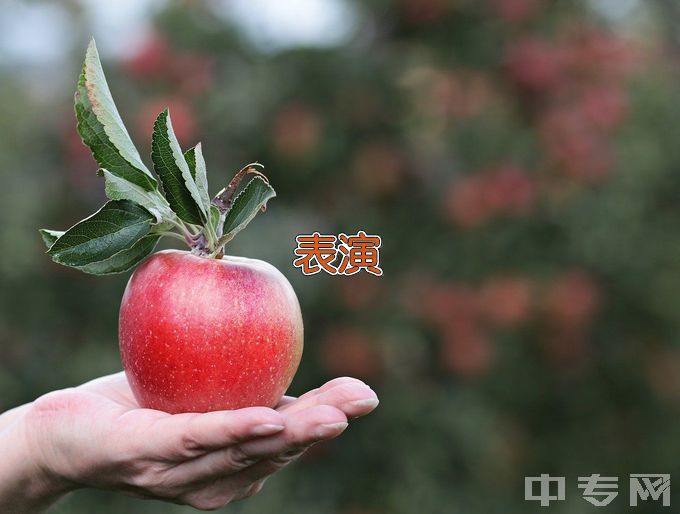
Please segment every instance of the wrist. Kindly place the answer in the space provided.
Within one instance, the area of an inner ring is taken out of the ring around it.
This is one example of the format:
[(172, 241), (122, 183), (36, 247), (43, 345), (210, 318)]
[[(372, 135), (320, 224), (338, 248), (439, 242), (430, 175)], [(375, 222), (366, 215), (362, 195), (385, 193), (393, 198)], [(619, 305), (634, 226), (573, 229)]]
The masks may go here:
[(20, 411), (13, 413), (14, 419), (0, 431), (0, 452), (3, 457), (0, 466), (0, 512), (20, 512), (24, 514), (38, 513), (43, 511), (62, 496), (76, 487), (51, 469), (46, 459), (46, 430), (31, 425), (30, 405)]

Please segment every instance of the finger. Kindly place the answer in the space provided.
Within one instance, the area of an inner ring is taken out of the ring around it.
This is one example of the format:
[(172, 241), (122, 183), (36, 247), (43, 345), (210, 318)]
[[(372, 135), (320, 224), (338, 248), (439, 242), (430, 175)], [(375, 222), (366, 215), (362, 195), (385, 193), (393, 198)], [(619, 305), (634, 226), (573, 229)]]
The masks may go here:
[[(260, 490), (267, 478), (287, 466), (299, 459), (306, 451), (306, 448), (301, 450), (294, 450), (282, 455), (262, 460), (230, 477), (230, 485), (241, 492), (238, 497), (241, 498), (251, 496)], [(251, 490), (254, 486), (255, 491)]]
[(284, 396), (276, 409), (278, 409), (287, 405), (294, 401), (306, 399), (323, 392), (337, 385), (348, 382), (357, 383), (363, 383), (361, 380), (350, 377), (339, 377), (329, 381), (322, 386), (309, 391), (300, 396), (301, 397)]
[(231, 475), (246, 469), (261, 460), (292, 452), (298, 452), (316, 442), (338, 436), (347, 426), (346, 416), (339, 410), (329, 406), (317, 406), (287, 417), (284, 430), (276, 435), (251, 440), (212, 452), (178, 465), (173, 472), (173, 482), (182, 483), (200, 483), (213, 481), (217, 478)]
[(365, 384), (361, 380), (351, 377), (344, 376), (335, 378), (327, 382), (320, 387), (312, 390), (300, 396), (299, 399), (303, 399), (322, 393), (339, 385), (348, 383)]
[(250, 458), (257, 460), (289, 452), (298, 449), (307, 447), (317, 442), (336, 437), (347, 428), (347, 417), (341, 410), (329, 405), (316, 405), (303, 410), (286, 414), (285, 419), (286, 428), (281, 432), (275, 435), (245, 442), (238, 445), (241, 451)]
[(315, 404), (312, 400), (319, 395), (338, 385), (346, 383), (359, 383), (364, 384), (360, 380), (348, 377), (339, 377), (329, 381), (320, 387), (311, 390), (298, 397), (288, 396), (284, 396), (279, 404), (276, 408), (277, 410), (281, 411), (288, 408), (292, 404), (298, 404), (302, 403), (303, 407)]
[(261, 490), (266, 480), (265, 479), (250, 483), (245, 484), (245, 486), (240, 488), (236, 487), (231, 477), (217, 479), (208, 485), (183, 495), (181, 503), (190, 505), (200, 510), (216, 510), (232, 502), (252, 496)]
[(346, 376), (341, 377), (337, 377), (327, 382), (322, 386), (319, 389), (323, 391), (344, 383), (358, 383), (365, 384), (363, 381), (357, 378)]
[(186, 414), (168, 415), (157, 420), (149, 429), (145, 435), (155, 446), (156, 454), (161, 457), (179, 461), (196, 457), (214, 450), (252, 439), (275, 434), (284, 430), (284, 417), (275, 410), (263, 407), (251, 407), (232, 411), (218, 411), (201, 414)]
[(278, 408), (279, 412), (287, 414), (308, 408), (315, 405), (331, 405), (341, 410), (350, 418), (366, 415), (377, 407), (379, 401), (376, 394), (364, 383), (354, 379), (348, 379), (327, 384), (315, 393), (308, 396), (304, 395), (296, 400), (291, 401)]
[(242, 489), (242, 492), (237, 495), (234, 500), (246, 499), (245, 498), (251, 497), (260, 492), (263, 488), (267, 479), (266, 477), (257, 481)]

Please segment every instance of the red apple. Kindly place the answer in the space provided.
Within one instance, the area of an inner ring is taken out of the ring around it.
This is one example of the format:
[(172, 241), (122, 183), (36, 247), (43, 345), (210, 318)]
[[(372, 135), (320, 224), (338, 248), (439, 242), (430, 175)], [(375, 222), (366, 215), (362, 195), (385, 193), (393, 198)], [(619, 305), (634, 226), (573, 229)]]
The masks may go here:
[(303, 325), (299, 304), (291, 285), (276, 268), (260, 260), (226, 256), (221, 259), (200, 257), (184, 251), (170, 250), (154, 254), (135, 271), (128, 283), (121, 304), (119, 323), (119, 339), (123, 365), (133, 392), (141, 406), (171, 413), (208, 411), (258, 406), (275, 407), (288, 387), (300, 362), (303, 345)]

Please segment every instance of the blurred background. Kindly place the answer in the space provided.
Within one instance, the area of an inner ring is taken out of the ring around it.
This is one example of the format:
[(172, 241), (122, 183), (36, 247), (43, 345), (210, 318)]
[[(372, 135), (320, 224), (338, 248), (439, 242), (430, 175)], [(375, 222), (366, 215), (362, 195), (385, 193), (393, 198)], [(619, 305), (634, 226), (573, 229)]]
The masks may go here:
[[(375, 387), (383, 401), (376, 413), (355, 423), (341, 439), (314, 448), (301, 462), (270, 480), (260, 496), (227, 508), (235, 513), (396, 514), (531, 512), (538, 504), (524, 502), (524, 477), (544, 473), (567, 477), (567, 498), (550, 510), (562, 513), (594, 512), (576, 487), (577, 476), (595, 473), (620, 477), (620, 494), (608, 509), (618, 513), (627, 509), (629, 473), (680, 473), (680, 6), (671, 0), (604, 0), (556, 2), (541, 0), (387, 0), (31, 1), (3, 0), (0, 4), (0, 206), (0, 402), (4, 410), (49, 391), (120, 370), (116, 313), (128, 275), (99, 278), (58, 266), (45, 255), (37, 227), (66, 228), (103, 204), (103, 185), (94, 162), (76, 134), (72, 97), (89, 36), (96, 36), (114, 98), (143, 156), (149, 156), (152, 120), (167, 105), (183, 148), (202, 140), (214, 194), (245, 162), (263, 162), (279, 197), (229, 246), (228, 253), (265, 259), (278, 267), (296, 288), (305, 317), (306, 349), (291, 391), (298, 394), (336, 375), (356, 375)], [(350, 277), (304, 276), (292, 266), (295, 234), (363, 230), (383, 236), (381, 279), (364, 273)], [(71, 494), (54, 513), (189, 513), (191, 509), (90, 490)], [(646, 501), (635, 512), (664, 512), (659, 502)]]

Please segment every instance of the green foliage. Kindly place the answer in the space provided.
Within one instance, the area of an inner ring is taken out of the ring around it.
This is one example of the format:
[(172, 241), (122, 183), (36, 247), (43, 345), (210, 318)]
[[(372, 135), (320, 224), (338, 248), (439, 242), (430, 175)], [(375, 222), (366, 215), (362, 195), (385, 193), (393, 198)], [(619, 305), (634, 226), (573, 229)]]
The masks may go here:
[(107, 169), (113, 174), (134, 184), (148, 191), (154, 190), (157, 183), (142, 161), (137, 150), (131, 140), (114, 103), (101, 65), (95, 42), (92, 40), (88, 46), (75, 97), (75, 107), (78, 130), (85, 143), (91, 150), (95, 159), (101, 167)]
[[(154, 125), (151, 144), (154, 169), (162, 182), (164, 197), (159, 190), (157, 181), (141, 160), (139, 153), (133, 144), (115, 105), (106, 80), (94, 40), (89, 44), (75, 95), (75, 107), (78, 132), (100, 166), (98, 174), (104, 177), (106, 195), (111, 201), (94, 215), (79, 223), (65, 233), (44, 229), (39, 232), (43, 240), (50, 248), (48, 252), (57, 263), (75, 267), (87, 273), (103, 275), (128, 271), (153, 251), (160, 237), (176, 227), (188, 243), (199, 239), (184, 223), (200, 227), (208, 248), (192, 244), (192, 249), (207, 257), (221, 254), (223, 246), (250, 222), (257, 212), (274, 194), (270, 185), (266, 184), (271, 193), (254, 188), (247, 196), (259, 195), (261, 199), (258, 209), (252, 210), (252, 200), (244, 201), (232, 207), (229, 213), (236, 222), (226, 236), (220, 238), (222, 214), (213, 207), (209, 196), (206, 166), (200, 143), (183, 153), (174, 131), (168, 108), (159, 114)], [(124, 210), (130, 215), (135, 208), (154, 217), (136, 225), (124, 218)], [(105, 226), (108, 221), (113, 224), (108, 228), (115, 232), (110, 234)], [(152, 224), (154, 233), (148, 236)]]
[(205, 213), (209, 204), (209, 200), (204, 204), (198, 192), (194, 178), (182, 153), (173, 129), (168, 110), (166, 108), (158, 117), (154, 125), (152, 144), (152, 158), (155, 170), (162, 182), (165, 195), (171, 207), (180, 219), (190, 224), (201, 225), (206, 218)]
[(83, 266), (79, 266), (78, 269), (84, 272), (97, 275), (104, 275), (120, 273), (128, 271), (133, 268), (153, 252), (160, 238), (160, 235), (147, 235), (140, 238), (131, 246), (101, 261), (94, 261)]
[(112, 200), (128, 200), (138, 204), (146, 209), (154, 215), (158, 223), (165, 221), (174, 219), (175, 214), (163, 197), (159, 194), (157, 190), (147, 191), (137, 185), (102, 168), (97, 172), (104, 177), (106, 196)]
[[(185, 152), (184, 157), (189, 167), (190, 173), (193, 180), (192, 195), (198, 203), (203, 216), (207, 217), (211, 201), (210, 200), (207, 177), (207, 167), (203, 156), (201, 143), (198, 144)], [(190, 184), (192, 182), (189, 178)]]
[[(48, 251), (55, 262), (75, 267), (82, 267), (90, 264), (104, 261), (125, 250), (129, 249), (139, 240), (149, 233), (153, 220), (153, 216), (139, 205), (126, 200), (113, 200), (108, 202), (98, 211), (89, 217), (81, 221), (69, 229), (51, 245)], [(50, 231), (50, 235), (54, 235), (54, 231)]]
[(39, 229), (39, 232), (48, 250), (52, 245), (58, 239), (66, 232), (62, 231), (58, 231), (46, 229)]
[(274, 190), (265, 180), (258, 176), (251, 180), (235, 199), (231, 208), (226, 215), (223, 226), (223, 237), (225, 243), (231, 240), (237, 233), (245, 228), (256, 215), (260, 211), (266, 209), (266, 203), (277, 195)]

